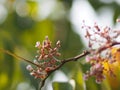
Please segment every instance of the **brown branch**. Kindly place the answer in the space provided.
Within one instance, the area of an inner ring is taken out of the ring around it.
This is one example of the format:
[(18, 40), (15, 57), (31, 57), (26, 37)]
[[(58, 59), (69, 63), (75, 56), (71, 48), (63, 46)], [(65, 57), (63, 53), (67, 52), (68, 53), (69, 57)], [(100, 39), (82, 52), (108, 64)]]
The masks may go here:
[(0, 51), (14, 57), (18, 59), (20, 59), (34, 65), (38, 67), (42, 67), (39, 65), (34, 63), (29, 60), (15, 54), (7, 50), (1, 49), (0, 47)]
[(106, 44), (102, 46), (99, 48), (98, 49), (96, 52), (97, 53), (99, 53), (107, 49), (108, 48), (113, 47), (111, 46), (119, 45), (120, 43), (120, 42), (113, 42), (109, 44)]

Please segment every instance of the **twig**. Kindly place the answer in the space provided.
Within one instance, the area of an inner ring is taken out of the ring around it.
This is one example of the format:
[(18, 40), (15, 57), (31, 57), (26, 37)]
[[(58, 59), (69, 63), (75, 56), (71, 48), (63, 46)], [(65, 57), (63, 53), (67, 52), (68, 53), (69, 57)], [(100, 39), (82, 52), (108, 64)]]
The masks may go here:
[(12, 56), (18, 59), (20, 59), (27, 62), (32, 64), (38, 67), (42, 67), (39, 65), (34, 63), (29, 60), (15, 54), (7, 50), (1, 49), (0, 47), (0, 51), (7, 54)]
[(116, 45), (119, 45), (120, 43), (120, 42), (113, 42), (107, 45), (108, 44), (106, 44), (102, 46), (99, 48), (98, 49), (96, 53), (99, 53), (106, 49)]

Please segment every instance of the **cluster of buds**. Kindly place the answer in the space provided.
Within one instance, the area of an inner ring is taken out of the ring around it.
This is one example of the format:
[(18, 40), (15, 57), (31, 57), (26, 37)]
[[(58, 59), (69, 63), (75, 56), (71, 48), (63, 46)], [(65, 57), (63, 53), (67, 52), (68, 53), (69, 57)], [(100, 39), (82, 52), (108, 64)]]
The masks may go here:
[(56, 58), (56, 57), (60, 56), (60, 53), (58, 51), (60, 47), (60, 41), (57, 41), (56, 46), (53, 48), (51, 44), (51, 42), (48, 38), (48, 37), (47, 35), (45, 39), (42, 44), (41, 46), (40, 42), (36, 42), (36, 43), (35, 47), (39, 50), (37, 50), (38, 56), (37, 54), (36, 58), (33, 63), (37, 66), (35, 67), (31, 67), (33, 66), (29, 65), (25, 68), (28, 68), (26, 69), (30, 71), (30, 74), (36, 78), (45, 79), (48, 75), (49, 73), (57, 68), (61, 62), (61, 61)]
[(90, 77), (92, 76), (95, 77), (97, 83), (101, 83), (106, 77), (108, 74), (113, 77), (115, 77), (116, 76), (114, 72), (114, 68), (113, 67), (118, 64), (120, 64), (120, 48), (118, 44), (119, 44), (120, 44), (120, 43), (118, 43), (118, 38), (120, 38), (120, 30), (113, 30), (109, 27), (108, 26), (104, 27), (101, 27), (95, 23), (93, 27), (88, 26), (84, 24), (82, 27), (82, 28), (86, 30), (86, 34), (85, 36), (87, 39), (89, 43), (88, 42), (88, 46), (90, 49), (90, 54), (86, 56), (86, 62), (90, 64), (91, 66), (89, 71), (86, 71), (85, 76), (84, 74), (84, 79), (86, 80)]
[(119, 39), (120, 37), (120, 30), (113, 30), (109, 27), (108, 26), (104, 27), (99, 27), (101, 26), (97, 25), (97, 22), (96, 24), (95, 22), (93, 27), (85, 25), (85, 22), (82, 27), (82, 28), (86, 30), (86, 34), (85, 37), (87, 38), (88, 42), (88, 47), (92, 49), (96, 49), (95, 46), (97, 47), (97, 48), (106, 44), (110, 44), (112, 42), (116, 41), (118, 37)]

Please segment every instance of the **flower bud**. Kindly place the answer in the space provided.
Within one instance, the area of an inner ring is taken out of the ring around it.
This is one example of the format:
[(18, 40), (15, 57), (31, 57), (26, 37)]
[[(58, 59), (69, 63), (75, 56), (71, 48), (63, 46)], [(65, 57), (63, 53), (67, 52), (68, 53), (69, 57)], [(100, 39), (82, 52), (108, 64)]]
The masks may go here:
[(84, 80), (88, 80), (88, 78), (89, 76), (85, 74), (83, 77)]
[(102, 68), (102, 64), (98, 63), (95, 65), (96, 70), (97, 69)]
[(86, 62), (90, 62), (91, 58), (90, 56), (86, 56)]
[(48, 72), (54, 69), (51, 67), (46, 67), (45, 71)]
[(57, 47), (60, 47), (60, 41), (58, 40), (56, 44)]
[(33, 71), (33, 69), (31, 65), (27, 65), (26, 69), (30, 71)]
[(33, 60), (33, 61), (35, 64), (39, 64), (37, 60)]
[(37, 40), (35, 47), (39, 48), (40, 46), (40, 42), (38, 41)]
[(116, 22), (120, 22), (120, 19), (117, 19)]

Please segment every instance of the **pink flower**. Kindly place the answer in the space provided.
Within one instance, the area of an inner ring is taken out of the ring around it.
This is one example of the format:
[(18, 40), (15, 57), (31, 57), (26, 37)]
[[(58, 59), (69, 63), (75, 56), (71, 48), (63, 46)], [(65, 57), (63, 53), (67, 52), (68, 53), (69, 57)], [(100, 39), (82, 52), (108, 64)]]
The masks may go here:
[(91, 58), (90, 56), (86, 56), (86, 62), (90, 62)]
[(84, 80), (88, 80), (88, 75), (84, 74), (83, 78)]
[(96, 70), (97, 69), (101, 68), (102, 65), (99, 63), (98, 62), (95, 66)]

